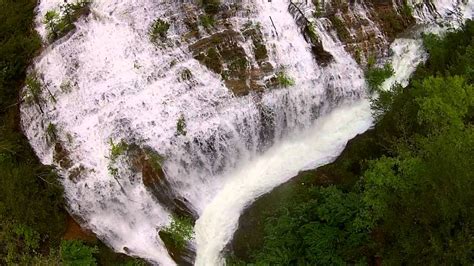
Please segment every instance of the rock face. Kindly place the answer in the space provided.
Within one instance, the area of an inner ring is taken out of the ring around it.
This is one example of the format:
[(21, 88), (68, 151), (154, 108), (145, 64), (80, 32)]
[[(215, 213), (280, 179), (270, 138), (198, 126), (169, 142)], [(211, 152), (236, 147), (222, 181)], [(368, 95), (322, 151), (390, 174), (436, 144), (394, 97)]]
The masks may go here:
[(377, 57), (387, 55), (390, 42), (400, 33), (416, 22), (412, 15), (413, 9), (405, 1), (395, 4), (392, 0), (342, 1), (340, 0), (328, 2), (324, 0), (314, 0), (314, 16), (317, 18), (325, 18), (330, 21), (330, 27), (335, 31), (338, 37), (345, 45), (346, 50), (353, 55), (357, 62), (362, 64), (366, 63), (369, 57)]

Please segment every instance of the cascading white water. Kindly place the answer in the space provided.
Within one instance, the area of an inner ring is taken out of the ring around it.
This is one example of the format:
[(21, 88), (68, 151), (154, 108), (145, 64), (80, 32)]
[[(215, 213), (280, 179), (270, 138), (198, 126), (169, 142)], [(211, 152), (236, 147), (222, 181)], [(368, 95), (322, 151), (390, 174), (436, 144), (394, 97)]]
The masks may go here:
[[(70, 211), (82, 219), (83, 223), (117, 251), (129, 253), (162, 265), (174, 265), (157, 233), (157, 229), (169, 224), (169, 213), (144, 186), (141, 173), (131, 172), (123, 155), (115, 163), (120, 176), (117, 180), (107, 171), (110, 164), (110, 139), (116, 142), (121, 140), (152, 148), (166, 157), (164, 168), (174, 192), (187, 200), (200, 216), (196, 226), (197, 265), (221, 265), (220, 252), (233, 235), (241, 210), (255, 198), (292, 177), (300, 170), (324, 164), (336, 157), (349, 139), (372, 125), (368, 100), (360, 99), (364, 94), (363, 72), (336, 38), (334, 32), (328, 32), (325, 19), (315, 21), (316, 30), (326, 50), (333, 55), (335, 61), (323, 68), (318, 66), (288, 9), (288, 1), (246, 0), (243, 7), (253, 11), (231, 19), (234, 29), (249, 21), (258, 22), (261, 26), (271, 63), (277, 68), (284, 69), (295, 81), (295, 86), (266, 92), (257, 98), (254, 94), (235, 98), (218, 76), (207, 69), (192, 57), (182, 36), (186, 29), (180, 18), (182, 3), (172, 0), (141, 1), (97, 0), (92, 3), (92, 15), (80, 20), (74, 33), (46, 49), (34, 65), (45, 86), (55, 96), (53, 101), (44, 90), (43, 114), (36, 105), (22, 104), (22, 127), (43, 164), (55, 164), (61, 174)], [(397, 40), (393, 45), (396, 76), (385, 84), (406, 81), (414, 66), (424, 58), (417, 40)], [(148, 28), (156, 17), (172, 19), (167, 45), (158, 48), (149, 41)], [(54, 158), (54, 147), (48, 143), (45, 131), (50, 122), (56, 126), (58, 139), (75, 165), (66, 170)], [(39, 5), (38, 30), (45, 37), (46, 31), (41, 21), (46, 12), (59, 6), (63, 0), (42, 0)], [(263, 127), (260, 106), (273, 115), (271, 139), (262, 139)], [(176, 134), (177, 119), (183, 115), (186, 120), (186, 136)], [(192, 71), (192, 80), (183, 80), (180, 74), (186, 69)], [(79, 178), (68, 178), (75, 172), (80, 172)], [(465, 6), (461, 14), (472, 12)], [(271, 149), (263, 142), (273, 143)]]

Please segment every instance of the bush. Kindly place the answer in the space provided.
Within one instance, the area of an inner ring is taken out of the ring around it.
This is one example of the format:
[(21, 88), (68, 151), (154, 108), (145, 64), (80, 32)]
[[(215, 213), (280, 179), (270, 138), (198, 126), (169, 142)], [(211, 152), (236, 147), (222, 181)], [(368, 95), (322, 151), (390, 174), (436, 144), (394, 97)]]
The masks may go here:
[(204, 14), (200, 16), (200, 20), (201, 24), (204, 28), (208, 29), (213, 27), (215, 23), (215, 20), (213, 16), (212, 15)]
[(216, 14), (219, 10), (220, 4), (220, 0), (201, 0), (201, 5), (206, 13), (211, 14)]
[(295, 85), (295, 83), (294, 79), (287, 75), (285, 72), (281, 71), (276, 74), (276, 80), (277, 84), (283, 87), (289, 87)]
[(183, 249), (185, 246), (187, 241), (191, 240), (193, 237), (193, 225), (191, 219), (185, 217), (173, 216), (171, 224), (163, 229), (163, 232), (170, 235), (171, 239), (178, 249)]
[(60, 252), (61, 258), (64, 265), (73, 266), (92, 266), (97, 265), (94, 255), (99, 252), (97, 247), (92, 247), (85, 245), (82, 241), (76, 240), (68, 240), (61, 243)]
[(170, 24), (167, 22), (159, 18), (155, 20), (151, 26), (149, 31), (150, 37), (152, 42), (156, 42), (158, 40), (162, 40), (166, 38), (167, 37), (167, 33), (170, 27)]
[(386, 63), (382, 68), (379, 67), (369, 66), (365, 73), (365, 78), (367, 82), (370, 94), (371, 93), (373, 93), (379, 90), (384, 81), (390, 77), (394, 74), (394, 71), (390, 63)]
[(187, 132), (186, 127), (186, 121), (184, 115), (181, 115), (178, 120), (177, 123), (176, 135), (181, 135), (186, 136)]
[(74, 22), (78, 20), (82, 15), (89, 13), (90, 0), (82, 0), (75, 3), (67, 3), (60, 6), (60, 12), (55, 10), (51, 10), (46, 13), (44, 18), (44, 22), (48, 31), (48, 37), (50, 41), (54, 41), (64, 36), (69, 32), (75, 28)]

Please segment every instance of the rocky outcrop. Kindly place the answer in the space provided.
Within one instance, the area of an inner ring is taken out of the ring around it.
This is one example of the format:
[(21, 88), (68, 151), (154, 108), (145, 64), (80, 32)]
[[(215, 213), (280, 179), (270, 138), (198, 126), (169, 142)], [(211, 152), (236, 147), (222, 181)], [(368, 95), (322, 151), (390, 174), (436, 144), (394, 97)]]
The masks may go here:
[(321, 66), (327, 66), (330, 62), (334, 60), (333, 56), (328, 52), (324, 49), (323, 45), (316, 32), (314, 23), (309, 20), (306, 16), (304, 12), (302, 11), (298, 5), (291, 1), (290, 2), (288, 9), (293, 16), (303, 35), (306, 41), (311, 45), (311, 49), (316, 60)]
[(408, 27), (416, 23), (411, 13), (411, 7), (405, 2), (395, 6), (391, 0), (343, 1), (333, 1), (329, 4), (322, 0), (315, 0), (315, 16), (321, 18), (326, 18), (331, 22), (332, 26), (338, 37), (345, 45), (346, 50), (354, 57), (357, 62), (364, 64), (367, 62), (369, 57), (387, 56), (389, 45), (399, 33), (403, 32)]
[(142, 148), (133, 144), (128, 148), (128, 155), (131, 161), (131, 167), (133, 172), (141, 172), (144, 185), (151, 190), (156, 199), (159, 201), (160, 205), (165, 206), (169, 211), (175, 215), (192, 219), (193, 221), (197, 219), (198, 215), (190, 206), (186, 199), (179, 197), (174, 191), (163, 170), (161, 165), (163, 162), (164, 158), (150, 148)]
[[(208, 68), (217, 74), (219, 74), (226, 85), (235, 95), (240, 96), (248, 94), (251, 91), (262, 91), (264, 87), (263, 79), (272, 73), (273, 69), (272, 65), (268, 61), (268, 57), (267, 50), (263, 41), (263, 38), (258, 26), (250, 25), (241, 32), (234, 30), (226, 30), (212, 34), (211, 36), (201, 39), (189, 46), (195, 58)], [(243, 47), (245, 41), (251, 41), (253, 53), (252, 55), (257, 63), (254, 66)]]

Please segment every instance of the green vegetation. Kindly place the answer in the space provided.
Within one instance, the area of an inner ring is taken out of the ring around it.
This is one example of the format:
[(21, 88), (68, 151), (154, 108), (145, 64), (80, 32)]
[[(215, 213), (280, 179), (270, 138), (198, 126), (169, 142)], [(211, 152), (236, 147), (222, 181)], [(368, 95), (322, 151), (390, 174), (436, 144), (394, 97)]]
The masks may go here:
[(47, 129), (46, 127), (46, 132), (47, 142), (50, 144), (55, 143), (57, 139), (57, 129), (55, 125), (51, 123), (49, 123)]
[(121, 155), (122, 155), (128, 150), (129, 146), (127, 143), (122, 140), (119, 143), (115, 144), (112, 139), (109, 139), (110, 148), (109, 159), (109, 163), (107, 167), (110, 174), (111, 175), (116, 178), (118, 177), (118, 169), (115, 165), (117, 158)]
[(276, 80), (277, 84), (281, 86), (286, 88), (287, 87), (293, 86), (295, 83), (294, 79), (289, 76), (283, 71), (279, 71), (276, 75)]
[(179, 135), (186, 136), (187, 132), (186, 125), (186, 121), (184, 115), (181, 115), (177, 121), (177, 124), (176, 135)]
[(204, 14), (199, 17), (199, 21), (200, 20), (202, 26), (207, 29), (214, 27), (215, 23), (215, 21), (214, 16), (206, 14)]
[(474, 22), (469, 20), (462, 30), (449, 33), (443, 38), (432, 35), (425, 36), (424, 42), (430, 57), (426, 64), (418, 67), (407, 88), (396, 86), (392, 92), (380, 92), (380, 98), (374, 99), (372, 105), (378, 122), (375, 128), (356, 138), (335, 162), (317, 170), (303, 173), (293, 182), (277, 190), (285, 196), (266, 205), (267, 213), (262, 215), (265, 229), (260, 242), (248, 247), (250, 256), (235, 264), (250, 262), (260, 265), (335, 265), (352, 264), (421, 265), (468, 265), (473, 263), (473, 252), (474, 192), (470, 189), (474, 184), (474, 70)]
[(309, 23), (307, 26), (307, 32), (310, 39), (312, 43), (317, 43), (319, 42), (319, 38), (315, 28), (314, 23)]
[(96, 260), (94, 254), (98, 253), (98, 247), (91, 247), (78, 240), (72, 240), (70, 241), (62, 241), (60, 249), (60, 253), (62, 261), (65, 265), (76, 266), (90, 266), (97, 265)]
[(191, 219), (185, 217), (173, 216), (171, 224), (167, 227), (163, 229), (163, 233), (164, 232), (169, 235), (174, 244), (177, 248), (182, 250), (186, 245), (187, 241), (191, 240), (193, 237), (193, 224)]
[(150, 149), (145, 149), (145, 152), (151, 163), (152, 168), (157, 172), (161, 172), (162, 170), (162, 165), (165, 160), (165, 158), (156, 152)]
[(44, 18), (44, 22), (48, 31), (48, 37), (50, 41), (54, 41), (64, 36), (72, 30), (75, 29), (74, 23), (82, 16), (90, 12), (89, 8), (90, 2), (89, 0), (81, 0), (75, 3), (66, 3), (60, 6), (60, 11), (55, 10), (51, 10), (46, 13)]
[(27, 76), (25, 82), (28, 94), (26, 100), (29, 102), (33, 102), (37, 104), (38, 105), (40, 105), (41, 95), (42, 89), (42, 85), (35, 74), (34, 73)]
[(49, 167), (41, 165), (19, 129), (18, 97), (20, 88), (26, 84), (27, 92), (33, 96), (33, 100), (39, 103), (39, 95), (41, 91), (41, 84), (35, 76), (26, 77), (26, 69), (31, 60), (41, 46), (41, 42), (37, 34), (32, 30), (36, 1), (26, 0), (0, 1), (0, 67), (0, 264), (45, 265), (56, 260), (52, 255), (59, 245), (61, 236), (65, 229), (65, 212), (63, 205), (62, 189), (57, 177)]
[(413, 7), (409, 4), (407, 0), (404, 0), (402, 6), (401, 12), (404, 17), (413, 17)]
[(219, 11), (220, 5), (220, 0), (200, 0), (201, 5), (204, 10), (207, 14), (213, 15), (217, 13)]
[(110, 160), (115, 162), (118, 157), (126, 152), (128, 148), (128, 144), (122, 140), (116, 144), (114, 143), (112, 139), (109, 139), (110, 149), (110, 156), (109, 158)]
[(163, 40), (167, 38), (167, 33), (170, 27), (169, 23), (163, 20), (158, 18), (152, 24), (149, 31), (150, 37), (152, 42), (156, 43), (158, 39), (159, 40)]
[(380, 88), (384, 81), (390, 77), (394, 74), (394, 71), (391, 64), (390, 63), (386, 63), (383, 67), (377, 67), (372, 65), (369, 60), (368, 67), (368, 68), (365, 72), (365, 78), (367, 82), (370, 94), (371, 93), (372, 93), (380, 91)]
[(349, 41), (351, 37), (350, 33), (346, 27), (344, 21), (343, 21), (339, 18), (336, 16), (331, 16), (329, 19), (334, 27), (338, 36), (342, 42), (347, 42)]

